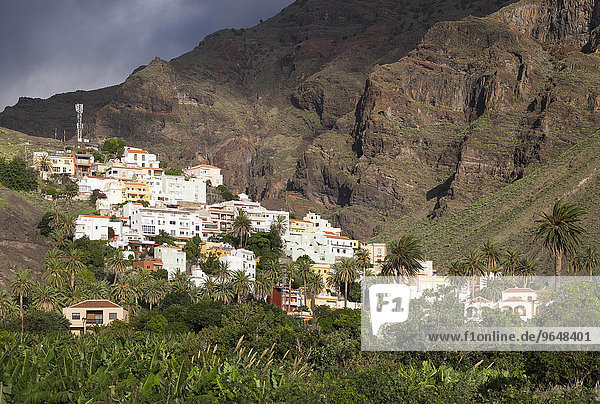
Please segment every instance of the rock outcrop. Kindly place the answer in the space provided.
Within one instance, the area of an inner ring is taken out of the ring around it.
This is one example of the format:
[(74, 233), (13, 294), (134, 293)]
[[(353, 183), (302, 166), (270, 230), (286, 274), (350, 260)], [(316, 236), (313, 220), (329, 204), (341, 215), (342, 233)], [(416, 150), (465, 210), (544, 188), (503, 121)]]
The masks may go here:
[[(507, 7), (487, 18), (470, 17), (460, 21), (439, 23), (430, 29), (417, 49), (397, 62), (375, 68), (368, 78), (364, 92), (356, 108), (351, 158), (346, 158), (347, 165), (337, 168), (331, 156), (308, 149), (299, 165), (292, 187), (310, 197), (328, 194), (329, 202), (342, 194), (346, 213), (367, 209), (386, 223), (396, 219), (406, 228), (420, 218), (448, 216), (516, 179), (520, 178), (593, 132), (600, 126), (600, 119), (597, 115), (600, 71), (600, 62), (597, 57), (583, 53), (588, 45), (594, 28), (597, 2), (585, 1), (523, 1)], [(369, 236), (372, 229), (358, 225), (358, 235)], [(363, 197), (367, 188), (369, 197)]]

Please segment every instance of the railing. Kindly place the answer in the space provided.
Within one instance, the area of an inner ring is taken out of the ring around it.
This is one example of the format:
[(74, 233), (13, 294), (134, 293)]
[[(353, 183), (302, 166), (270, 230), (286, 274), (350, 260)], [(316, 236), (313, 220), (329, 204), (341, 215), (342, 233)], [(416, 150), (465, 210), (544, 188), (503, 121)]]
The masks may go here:
[(86, 325), (92, 325), (103, 324), (103, 319), (101, 318), (99, 319), (95, 318), (93, 319), (86, 319), (85, 322)]

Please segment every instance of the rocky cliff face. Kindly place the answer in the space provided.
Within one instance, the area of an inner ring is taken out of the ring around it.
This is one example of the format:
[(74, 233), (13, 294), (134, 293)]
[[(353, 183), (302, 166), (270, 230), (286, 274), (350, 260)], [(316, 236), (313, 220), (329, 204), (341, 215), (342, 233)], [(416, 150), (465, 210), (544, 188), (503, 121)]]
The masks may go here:
[(367, 206), (379, 218), (381, 226), (395, 219), (406, 229), (418, 218), (448, 216), (531, 171), (590, 134), (600, 125), (597, 100), (600, 88), (593, 77), (600, 78), (598, 57), (582, 53), (593, 37), (597, 1), (523, 1), (510, 6), (487, 18), (467, 18), (461, 21), (439, 23), (430, 29), (417, 49), (395, 63), (378, 67), (370, 74), (363, 94), (357, 106), (353, 131), (352, 154), (340, 168), (322, 148), (308, 150), (300, 164), (292, 186), (309, 196), (328, 195), (329, 201), (342, 198), (337, 203), (346, 207), (339, 217), (354, 217), (350, 221), (359, 235), (366, 236), (379, 229), (362, 226), (351, 212), (364, 210)]
[(541, 43), (548, 48), (557, 51), (565, 51), (580, 50), (588, 45), (591, 39), (591, 34), (597, 26), (600, 9), (596, 0), (558, 0), (544, 1), (530, 0), (520, 2), (494, 14), (494, 16), (511, 28)]
[[(140, 67), (122, 84), (109, 92), (95, 94), (93, 107), (85, 99), (87, 130), (98, 140), (113, 136), (123, 137), (140, 146), (149, 145), (161, 150), (161, 158), (176, 166), (182, 166), (197, 160), (224, 165), (226, 181), (237, 191), (246, 191), (257, 197), (280, 198), (285, 194), (288, 180), (292, 178), (298, 158), (316, 137), (336, 127), (338, 120), (354, 110), (364, 88), (365, 79), (375, 65), (394, 62), (414, 48), (431, 25), (444, 19), (459, 19), (467, 15), (486, 15), (515, 0), (502, 0), (491, 5), (487, 0), (452, 0), (433, 3), (420, 0), (298, 0), (276, 16), (250, 29), (221, 31), (209, 36), (192, 51), (169, 62), (156, 59), (147, 66)], [(80, 99), (81, 94), (68, 94), (64, 104), (58, 105), (54, 100), (40, 101), (23, 100), (0, 115), (0, 123), (40, 136), (52, 136), (54, 126), (47, 125), (45, 112), (50, 108), (60, 108), (65, 122), (72, 121), (72, 104)], [(73, 136), (73, 128), (68, 127), (67, 134)]]

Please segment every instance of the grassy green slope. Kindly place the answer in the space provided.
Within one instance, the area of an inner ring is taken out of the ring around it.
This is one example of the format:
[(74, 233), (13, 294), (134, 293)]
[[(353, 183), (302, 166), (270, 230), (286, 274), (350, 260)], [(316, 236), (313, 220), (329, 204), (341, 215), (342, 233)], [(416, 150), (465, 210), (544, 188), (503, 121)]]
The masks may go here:
[(416, 224), (400, 221), (384, 234), (381, 238), (392, 239), (405, 232), (410, 232), (422, 238), (428, 259), (433, 259), (437, 267), (442, 267), (453, 259), (458, 258), (471, 249), (479, 248), (484, 241), (491, 240), (499, 243), (505, 247), (519, 248), (531, 256), (538, 256), (547, 268), (550, 263), (539, 243), (534, 242), (535, 221), (542, 211), (550, 211), (555, 201), (562, 198), (589, 209), (583, 224), (587, 231), (583, 241), (584, 246), (596, 244), (600, 236), (600, 180), (598, 176), (600, 167), (600, 130), (562, 154), (547, 165), (541, 167), (529, 175), (507, 186), (447, 219), (430, 220), (424, 219)]

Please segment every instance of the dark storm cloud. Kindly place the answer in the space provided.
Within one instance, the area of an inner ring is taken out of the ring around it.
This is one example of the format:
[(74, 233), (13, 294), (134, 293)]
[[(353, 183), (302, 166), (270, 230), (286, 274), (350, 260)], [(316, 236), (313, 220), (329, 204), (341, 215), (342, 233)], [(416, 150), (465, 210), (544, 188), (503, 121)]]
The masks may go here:
[(156, 56), (168, 60), (192, 49), (207, 35), (219, 29), (249, 27), (257, 24), (259, 20), (270, 18), (293, 0), (47, 0), (5, 0), (0, 7), (0, 110), (17, 102), (19, 96), (40, 97), (45, 98), (53, 94), (81, 89), (93, 89), (122, 82), (134, 68), (147, 63)]

